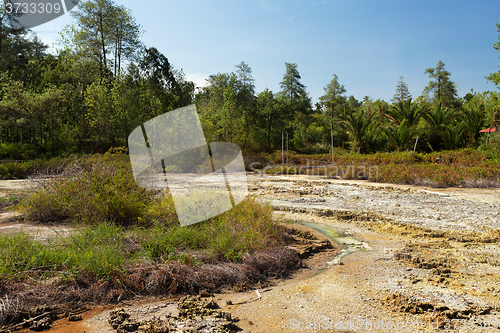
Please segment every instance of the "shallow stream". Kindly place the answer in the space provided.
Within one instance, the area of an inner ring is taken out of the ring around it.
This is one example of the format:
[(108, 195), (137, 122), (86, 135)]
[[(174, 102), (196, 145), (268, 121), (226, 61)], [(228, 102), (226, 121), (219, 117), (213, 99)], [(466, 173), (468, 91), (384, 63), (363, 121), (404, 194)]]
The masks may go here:
[(314, 229), (320, 232), (332, 240), (340, 244), (345, 246), (345, 248), (341, 250), (339, 254), (337, 255), (331, 260), (326, 263), (329, 265), (334, 265), (339, 263), (345, 257), (357, 251), (362, 250), (371, 250), (370, 246), (366, 242), (361, 242), (349, 235), (345, 234), (334, 228), (323, 224), (319, 224), (311, 222), (297, 221), (297, 223)]

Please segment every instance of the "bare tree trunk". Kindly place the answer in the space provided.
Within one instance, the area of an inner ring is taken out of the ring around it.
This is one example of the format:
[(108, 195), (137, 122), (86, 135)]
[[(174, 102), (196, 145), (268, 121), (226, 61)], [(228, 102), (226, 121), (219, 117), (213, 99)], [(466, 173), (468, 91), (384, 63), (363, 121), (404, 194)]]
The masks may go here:
[[(99, 27), (100, 31), (99, 32), (101, 36), (101, 44), (102, 60), (101, 73), (105, 68), (106, 70), (106, 57), (105, 40), (103, 22), (103, 13), (99, 13)], [(101, 75), (103, 74), (102, 72)]]
[(39, 153), (36, 141), (35, 126), (35, 124), (34, 123), (31, 127), (32, 135), (32, 141), (34, 146), (36, 157), (37, 158), (39, 158)]

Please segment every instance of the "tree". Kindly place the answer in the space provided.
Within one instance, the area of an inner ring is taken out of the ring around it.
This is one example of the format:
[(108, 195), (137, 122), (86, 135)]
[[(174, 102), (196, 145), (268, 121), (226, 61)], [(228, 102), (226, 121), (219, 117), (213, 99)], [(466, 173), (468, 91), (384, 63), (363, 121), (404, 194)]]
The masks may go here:
[(361, 108), (357, 111), (346, 115), (344, 120), (340, 121), (345, 127), (353, 143), (353, 150), (357, 151), (357, 153), (364, 153), (368, 152), (370, 146), (378, 135), (379, 124), (375, 121), (374, 122), (375, 113), (370, 114)]
[(114, 43), (114, 75), (116, 76), (120, 73), (122, 58), (132, 60), (136, 59), (137, 50), (139, 50), (142, 44), (139, 39), (141, 34), (140, 25), (136, 24), (135, 20), (132, 16), (131, 11), (123, 6), (119, 6), (115, 8), (114, 15), (114, 31), (113, 35)]
[(412, 97), (410, 93), (409, 92), (407, 84), (403, 81), (403, 76), (401, 76), (396, 87), (396, 91), (391, 101), (396, 103), (399, 102), (404, 102), (411, 98)]
[(243, 143), (243, 148), (246, 148), (248, 139), (253, 126), (252, 126), (256, 121), (257, 115), (255, 105), (256, 100), (255, 93), (254, 79), (252, 75), (252, 71), (249, 65), (242, 61), (240, 64), (236, 65), (237, 70), (236, 74), (242, 86), (238, 93), (237, 97), (240, 102), (242, 106), (242, 114), (244, 118), (244, 125), (246, 129), (244, 138)]
[(236, 73), (238, 78), (242, 84), (244, 88), (248, 90), (248, 92), (254, 93), (255, 86), (254, 85), (254, 79), (252, 75), (252, 70), (249, 65), (243, 61), (239, 64), (234, 66), (238, 69)]
[(301, 77), (297, 69), (297, 63), (285, 63), (286, 69), (286, 73), (284, 74), (283, 79), (280, 83), (281, 91), (284, 96), (285, 100), (286, 100), (291, 104), (297, 102), (300, 98), (302, 92), (305, 91), (305, 86), (299, 81)]
[[(500, 70), (495, 73), (490, 73), (490, 75), (485, 77), (487, 80), (493, 82), (499, 89), (500, 87)], [(494, 44), (493, 43), (493, 48), (496, 50), (500, 52), (500, 35), (499, 33), (499, 38), (498, 36), (499, 41)], [(500, 34), (500, 31), (500, 24), (496, 24), (497, 30)]]
[(463, 116), (463, 121), (465, 128), (466, 133), (470, 141), (473, 145), (478, 146), (481, 133), (479, 131), (483, 129), (486, 123), (486, 108), (484, 103), (479, 96), (473, 95), (461, 109)]
[(412, 144), (411, 140), (415, 138), (416, 132), (415, 128), (409, 125), (407, 119), (403, 119), (401, 123), (397, 124), (397, 123), (387, 127), (383, 128), (384, 131), (389, 138), (391, 143), (395, 146), (398, 151), (408, 149)]
[(325, 94), (320, 97), (320, 103), (324, 106), (327, 116), (331, 119), (333, 119), (335, 115), (343, 114), (343, 108), (345, 104), (346, 100), (345, 94), (346, 90), (344, 86), (339, 84), (337, 75), (333, 73), (333, 78), (328, 85), (324, 88)]
[(187, 81), (182, 70), (175, 70), (166, 57), (154, 47), (143, 49), (140, 62), (139, 62), (136, 75), (138, 80), (148, 85), (155, 95), (161, 101), (164, 111), (168, 111), (188, 105), (192, 103), (194, 91), (194, 85), (191, 81)]
[(263, 126), (265, 126), (266, 131), (267, 147), (269, 151), (272, 149), (273, 132), (279, 133), (275, 130), (281, 125), (282, 126), (284, 119), (284, 106), (275, 96), (272, 91), (267, 88), (257, 96), (257, 107), (264, 122)]
[[(139, 40), (140, 32), (140, 26), (136, 24), (131, 12), (122, 6), (118, 6), (111, 0), (85, 0), (78, 3), (78, 10), (71, 12), (71, 15), (77, 20), (76, 24), (71, 24), (65, 27), (61, 35), (62, 39), (61, 43), (68, 49), (76, 49), (81, 57), (90, 57), (94, 61), (98, 62), (101, 75), (102, 77), (112, 72), (117, 75), (120, 70), (122, 58), (134, 59), (135, 55), (141, 44)], [(107, 54), (114, 54), (114, 61), (110, 61)]]
[(0, 56), (4, 57), (5, 51), (4, 43), (9, 39), (13, 37), (17, 37), (25, 34), (26, 30), (23, 26), (19, 24), (18, 18), (23, 13), (9, 13), (7, 9), (8, 6), (13, 6), (14, 1), (10, 0), (2, 0), (0, 3)]
[(431, 144), (434, 144), (434, 148), (441, 149), (449, 148), (453, 149), (454, 144), (459, 140), (455, 137), (459, 134), (463, 133), (463, 129), (459, 129), (456, 124), (452, 125), (459, 115), (453, 109), (445, 107), (441, 103), (437, 103), (433, 107), (423, 114), (423, 116), (429, 125), (431, 130), (431, 134), (429, 140)]
[(399, 103), (391, 106), (388, 111), (381, 113), (390, 120), (391, 124), (385, 127), (384, 130), (393, 145), (395, 145), (397, 150), (403, 150), (409, 148), (412, 140), (417, 135), (417, 126), (420, 119), (425, 111), (425, 107), (412, 102), (411, 98), (405, 101), (399, 101)]
[(285, 120), (282, 130), (291, 133), (291, 142), (293, 146), (298, 147), (302, 145), (302, 139), (305, 135), (305, 130), (310, 124), (312, 111), (311, 100), (306, 91), (304, 86), (300, 81), (301, 77), (297, 69), (297, 64), (293, 63), (285, 63), (286, 71), (281, 82), (280, 81), (281, 90), (277, 97), (280, 106), (283, 106), (281, 119)]
[(408, 126), (412, 127), (417, 125), (421, 117), (424, 112), (424, 108), (415, 103), (412, 103), (411, 98), (403, 102), (404, 101), (400, 101), (397, 105), (393, 105), (387, 112), (383, 114), (393, 122), (399, 125), (405, 120), (406, 120)]
[(23, 130), (28, 129), (31, 131), (32, 141), (35, 151), (36, 157), (39, 158), (39, 153), (36, 133), (37, 127), (41, 122), (44, 117), (53, 118), (57, 103), (63, 99), (63, 91), (53, 86), (47, 87), (42, 93), (37, 93), (31, 89), (24, 88), (22, 82), (18, 80), (14, 80), (5, 73), (2, 73), (0, 79), (0, 87), (3, 95), (0, 101), (0, 113), (6, 114), (10, 116), (12, 120), (10, 123), (20, 128), (21, 134), (21, 146), (22, 144)]
[(445, 64), (441, 61), (439, 61), (436, 68), (429, 68), (425, 70), (424, 74), (428, 74), (431, 79), (427, 86), (424, 90), (424, 94), (428, 95), (428, 94), (432, 93), (433, 95), (432, 100), (437, 103), (441, 102), (444, 107), (457, 107), (457, 90), (456, 85), (450, 78), (451, 73), (444, 69)]

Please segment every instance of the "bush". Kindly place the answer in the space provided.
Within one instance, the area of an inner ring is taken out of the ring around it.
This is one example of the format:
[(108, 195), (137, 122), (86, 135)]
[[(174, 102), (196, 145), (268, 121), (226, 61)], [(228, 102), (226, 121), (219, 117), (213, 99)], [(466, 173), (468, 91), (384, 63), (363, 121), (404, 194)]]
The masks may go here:
[[(27, 196), (19, 206), (27, 218), (39, 221), (46, 221), (67, 218), (75, 219), (90, 224), (95, 224), (101, 221), (109, 221), (124, 224), (136, 222), (142, 217), (147, 216), (150, 206), (158, 202), (157, 192), (139, 188), (135, 183), (127, 155), (107, 153), (103, 155), (95, 155), (75, 159), (65, 165), (62, 173), (56, 177), (41, 181), (41, 188), (31, 195)], [(54, 166), (44, 166), (49, 169)]]
[(22, 273), (33, 272), (41, 274), (60, 272), (65, 272), (66, 278), (69, 272), (76, 274), (81, 273), (93, 275), (100, 279), (106, 279), (121, 272), (126, 261), (122, 246), (123, 242), (123, 231), (115, 226), (104, 223), (92, 228), (87, 227), (72, 235), (67, 238), (61, 238), (50, 240), (48, 244), (33, 240), (31, 236), (20, 232), (13, 235), (0, 235), (0, 279), (22, 279)]

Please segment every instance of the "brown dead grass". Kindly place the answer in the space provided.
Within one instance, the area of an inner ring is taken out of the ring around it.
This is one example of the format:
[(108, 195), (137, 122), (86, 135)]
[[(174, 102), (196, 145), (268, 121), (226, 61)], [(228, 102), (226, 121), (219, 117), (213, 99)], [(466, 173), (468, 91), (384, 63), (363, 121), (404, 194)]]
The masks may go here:
[(247, 256), (241, 263), (234, 263), (206, 264), (199, 267), (195, 267), (175, 262), (160, 267), (144, 266), (128, 267), (123, 275), (107, 281), (100, 281), (95, 278), (80, 274), (73, 283), (65, 283), (58, 279), (54, 279), (41, 283), (29, 280), (21, 282), (0, 285), (0, 325), (17, 323), (36, 315), (41, 305), (51, 306), (49, 308), (63, 307), (69, 304), (88, 303), (99, 304), (114, 303), (138, 296), (153, 296), (183, 294), (195, 294), (200, 290), (218, 291), (239, 285), (245, 285), (249, 286), (259, 283), (268, 283), (269, 279), (287, 276), (297, 265), (299, 261), (297, 254), (293, 249), (272, 248), (265, 251), (257, 252)]

